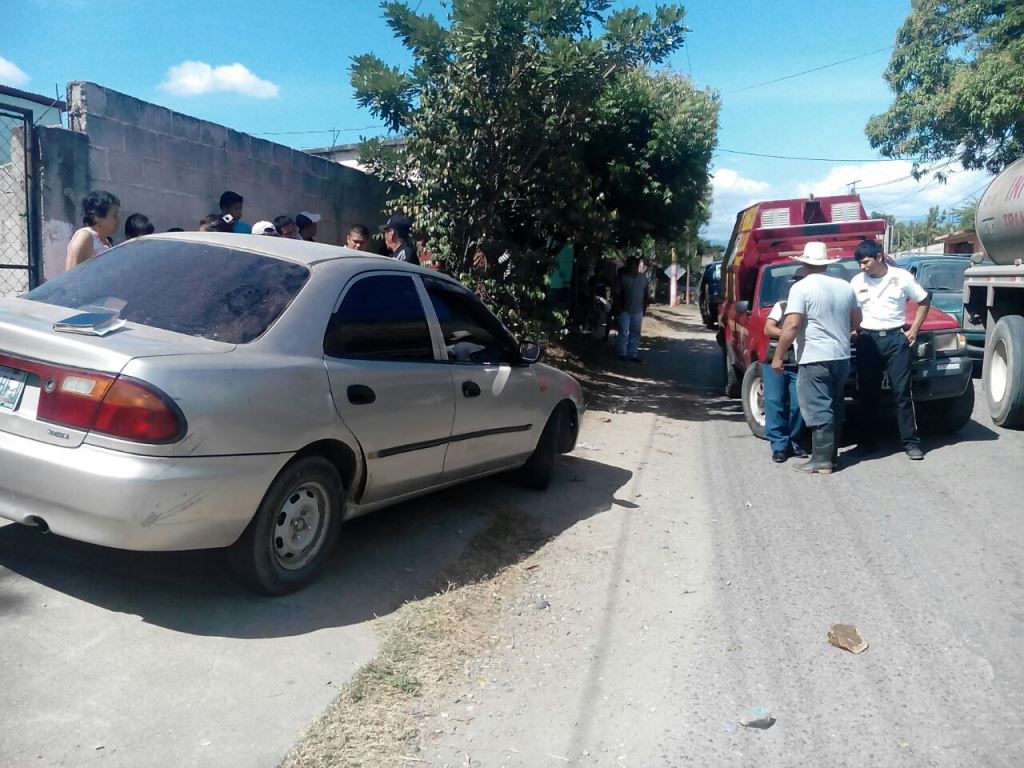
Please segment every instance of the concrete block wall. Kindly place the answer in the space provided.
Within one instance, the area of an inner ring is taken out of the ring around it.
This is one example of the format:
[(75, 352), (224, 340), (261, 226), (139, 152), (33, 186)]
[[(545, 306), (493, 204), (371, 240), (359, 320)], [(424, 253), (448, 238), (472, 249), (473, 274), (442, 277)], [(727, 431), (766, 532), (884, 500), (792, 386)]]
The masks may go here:
[[(317, 240), (339, 245), (353, 222), (373, 227), (382, 222), (387, 190), (381, 182), (365, 174), (321, 158), (180, 113), (89, 82), (73, 82), (68, 85), (69, 122), (71, 131), (87, 136), (88, 188), (109, 190), (122, 201), (122, 221), (133, 212), (145, 213), (160, 232), (175, 226), (194, 231), (203, 215), (217, 213), (220, 193), (229, 189), (244, 196), (244, 220), (250, 222), (305, 210), (321, 214)], [(45, 258), (45, 277), (52, 277), (64, 268), (55, 259)], [(79, 211), (65, 222), (80, 226), (81, 215)]]
[(81, 201), (90, 189), (89, 158), (89, 143), (87, 135), (59, 127), (36, 127), (36, 135), (39, 154), (42, 276), (46, 280), (65, 270), (67, 246), (75, 230), (82, 226)]

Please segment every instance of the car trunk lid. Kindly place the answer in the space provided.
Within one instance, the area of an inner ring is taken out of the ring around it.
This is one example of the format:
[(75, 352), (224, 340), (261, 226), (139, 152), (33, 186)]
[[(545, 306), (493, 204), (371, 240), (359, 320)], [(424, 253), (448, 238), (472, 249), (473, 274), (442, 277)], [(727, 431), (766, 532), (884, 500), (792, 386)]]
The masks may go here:
[(97, 336), (54, 331), (54, 324), (80, 313), (80, 310), (20, 299), (4, 298), (0, 300), (0, 431), (67, 447), (75, 447), (83, 441), (87, 432), (47, 421), (40, 409), (40, 399), (47, 396), (63, 374), (80, 372), (98, 374), (97, 379), (116, 378), (130, 361), (137, 358), (202, 354), (222, 354), (234, 349), (236, 345), (176, 333), (135, 323), (126, 323), (123, 327), (104, 336)]

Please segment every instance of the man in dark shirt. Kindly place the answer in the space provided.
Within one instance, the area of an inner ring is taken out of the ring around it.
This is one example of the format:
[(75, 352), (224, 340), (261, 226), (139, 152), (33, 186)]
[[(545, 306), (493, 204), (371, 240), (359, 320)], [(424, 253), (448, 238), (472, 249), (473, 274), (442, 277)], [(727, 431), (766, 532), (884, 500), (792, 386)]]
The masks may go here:
[(380, 229), (384, 236), (384, 242), (390, 253), (391, 258), (416, 265), (420, 264), (415, 245), (411, 239), (410, 234), (412, 223), (410, 219), (403, 214), (395, 214), (390, 217)]

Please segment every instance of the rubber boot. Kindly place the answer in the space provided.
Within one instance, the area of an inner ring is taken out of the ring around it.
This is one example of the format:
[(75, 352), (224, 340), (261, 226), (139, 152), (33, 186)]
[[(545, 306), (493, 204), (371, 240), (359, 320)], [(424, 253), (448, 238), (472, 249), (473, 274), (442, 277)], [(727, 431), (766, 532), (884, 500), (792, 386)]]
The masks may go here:
[(810, 461), (804, 463), (796, 467), (797, 471), (808, 473), (829, 474), (833, 472), (833, 459), (836, 448), (835, 432), (834, 427), (830, 426), (814, 428), (812, 434), (812, 452)]

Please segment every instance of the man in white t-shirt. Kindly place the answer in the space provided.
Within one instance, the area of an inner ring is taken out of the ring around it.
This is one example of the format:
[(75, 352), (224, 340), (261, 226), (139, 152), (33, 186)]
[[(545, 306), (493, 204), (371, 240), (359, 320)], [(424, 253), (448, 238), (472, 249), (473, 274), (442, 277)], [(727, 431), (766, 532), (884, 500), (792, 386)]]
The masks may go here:
[[(918, 332), (929, 310), (931, 296), (908, 271), (886, 263), (883, 249), (876, 241), (864, 240), (854, 252), (862, 271), (850, 280), (863, 316), (856, 338), (858, 397), (861, 412), (859, 446), (865, 453), (875, 450), (875, 427), (881, 411), (880, 404), (883, 372), (887, 375), (895, 398), (900, 437), (907, 455), (912, 460), (924, 459), (917, 432), (911, 390), (911, 352)], [(914, 301), (918, 305), (914, 320), (909, 329), (904, 331), (907, 301)]]
[(826, 269), (837, 260), (829, 257), (826, 243), (809, 241), (804, 247), (802, 255), (794, 258), (806, 265), (807, 276), (790, 289), (783, 329), (772, 362), (773, 371), (783, 373), (785, 354), (795, 343), (798, 363), (797, 387), (800, 410), (806, 423), (812, 430), (812, 459), (799, 467), (800, 471), (831, 475), (838, 453), (837, 434), (844, 417), (844, 392), (850, 369), (850, 337), (860, 322), (860, 312), (853, 290), (844, 280), (825, 274)]

